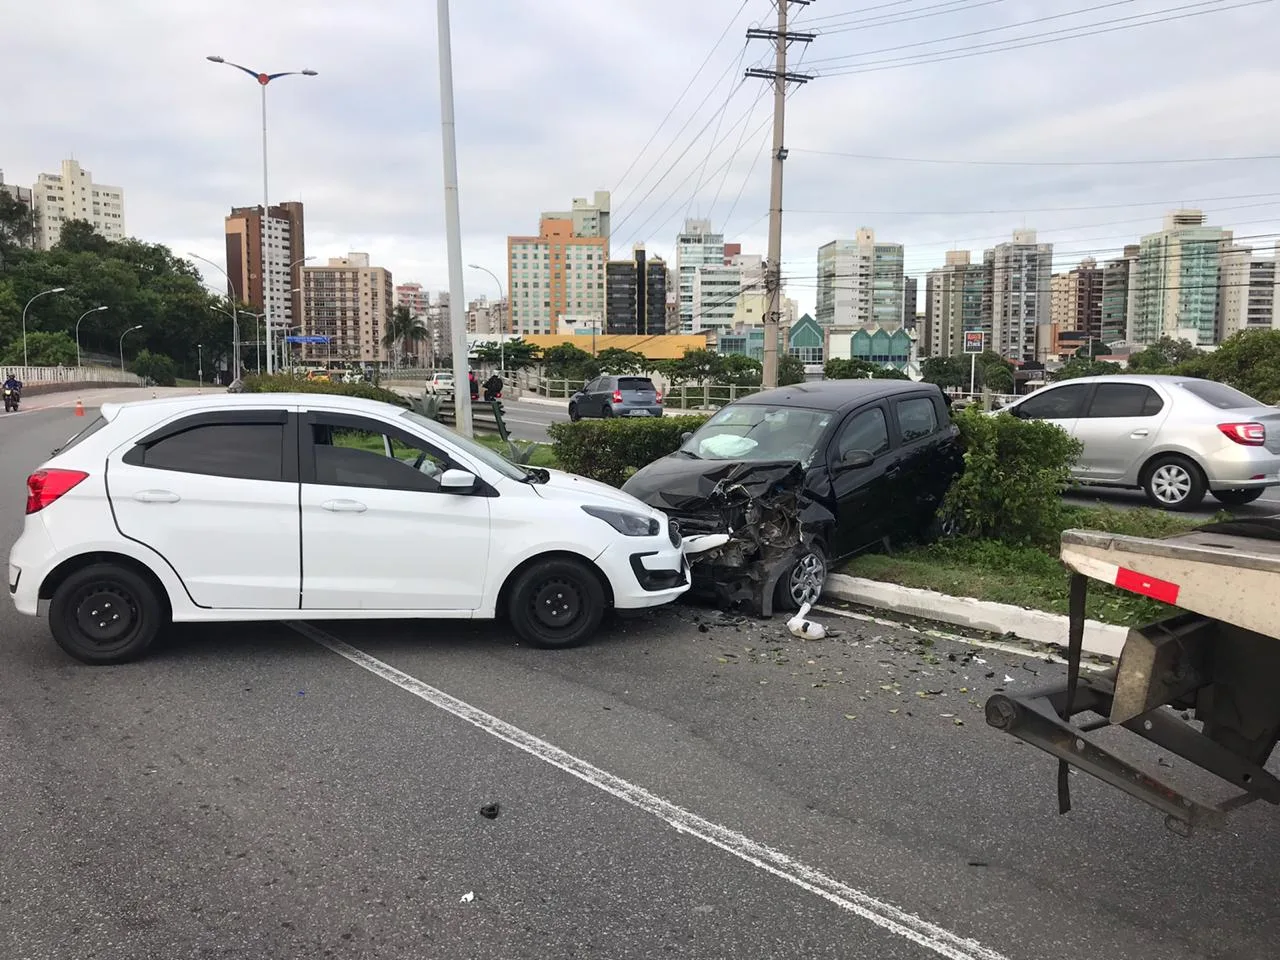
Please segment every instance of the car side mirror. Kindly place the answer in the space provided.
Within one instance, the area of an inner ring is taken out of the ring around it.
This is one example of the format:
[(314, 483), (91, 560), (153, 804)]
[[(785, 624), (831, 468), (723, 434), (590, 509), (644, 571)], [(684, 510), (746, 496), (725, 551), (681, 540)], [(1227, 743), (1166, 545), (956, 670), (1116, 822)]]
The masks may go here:
[(456, 493), (464, 493), (471, 492), (475, 487), (477, 480), (476, 476), (468, 471), (457, 469), (447, 469), (442, 475), (440, 481), (440, 488), (443, 492)]
[(873, 464), (875, 459), (874, 455), (869, 451), (863, 450), (850, 450), (843, 455), (841, 462), (842, 466), (848, 468), (861, 468), (869, 466)]
[(687, 431), (682, 434), (681, 439), (681, 444), (687, 443), (693, 436), (693, 432)]

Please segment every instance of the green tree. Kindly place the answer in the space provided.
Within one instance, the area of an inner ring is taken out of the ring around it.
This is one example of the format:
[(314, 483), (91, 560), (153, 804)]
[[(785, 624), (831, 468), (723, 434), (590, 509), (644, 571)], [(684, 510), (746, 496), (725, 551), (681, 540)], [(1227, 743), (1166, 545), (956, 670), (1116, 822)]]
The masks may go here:
[(136, 375), (144, 378), (159, 386), (174, 386), (176, 382), (176, 367), (172, 359), (166, 356), (144, 349), (135, 358), (129, 366), (129, 370)]
[(1083, 358), (1074, 358), (1069, 360), (1058, 370), (1048, 375), (1052, 382), (1095, 376), (1113, 374), (1122, 372), (1120, 366), (1114, 363)]
[(804, 382), (806, 378), (804, 363), (798, 358), (789, 354), (780, 354), (778, 358), (778, 386), (785, 386)]
[(600, 369), (597, 361), (591, 354), (570, 343), (562, 343), (548, 349), (543, 353), (542, 360), (548, 378), (555, 380), (561, 379), (573, 382), (583, 382), (599, 375)]
[(701, 383), (716, 380), (724, 369), (725, 357), (713, 351), (705, 349), (688, 349), (677, 363), (681, 380)]
[[(76, 361), (76, 353), (74, 340), (64, 332), (33, 331), (28, 333), (26, 352), (31, 366), (74, 366)], [(7, 365), (22, 365), (24, 357), (23, 341), (20, 335), (4, 350), (0, 363)]]
[(865, 379), (874, 378), (880, 366), (860, 359), (833, 358), (825, 362), (823, 369), (823, 375), (825, 379)]
[(507, 371), (525, 369), (535, 366), (541, 361), (540, 348), (519, 338), (514, 338), (507, 341), (501, 346), (496, 342), (486, 342), (476, 347), (475, 358), (479, 363), (496, 368), (502, 363)]
[(1015, 380), (1012, 365), (1003, 362), (991, 365), (981, 369), (981, 385), (995, 393), (1004, 394), (1010, 394), (1014, 392)]
[(651, 363), (644, 354), (634, 351), (611, 347), (601, 351), (597, 355), (596, 359), (601, 372), (616, 375), (639, 374), (645, 372), (650, 369)]
[(1131, 372), (1152, 374), (1161, 373), (1171, 373), (1176, 366), (1203, 356), (1203, 352), (1186, 340), (1179, 340), (1168, 337), (1163, 337), (1155, 343), (1131, 355), (1128, 360), (1128, 368)]
[(1230, 385), (1265, 404), (1272, 405), (1280, 404), (1280, 331), (1268, 330), (1241, 331), (1223, 341), (1216, 350), (1204, 356), (1192, 358), (1179, 364), (1178, 373), (1190, 376), (1200, 376)]
[(86, 252), (104, 255), (111, 251), (112, 243), (96, 231), (89, 221), (74, 219), (66, 222), (61, 229), (57, 246), (63, 250), (80, 253)]
[(759, 387), (762, 382), (762, 363), (753, 358), (739, 354), (723, 355), (719, 372), (715, 376), (715, 383), (723, 385), (746, 387)]
[(414, 348), (428, 337), (427, 328), (419, 317), (415, 317), (407, 306), (401, 305), (394, 308), (393, 314), (387, 323), (382, 343), (392, 352), (393, 364), (398, 363), (400, 353), (407, 343)]
[(968, 366), (961, 357), (950, 356), (946, 357), (931, 357), (924, 360), (921, 365), (923, 382), (934, 383), (941, 388), (959, 388), (968, 386), (969, 373)]
[(8, 260), (10, 251), (30, 245), (34, 234), (34, 220), (31, 208), (10, 195), (6, 190), (0, 189), (0, 263)]

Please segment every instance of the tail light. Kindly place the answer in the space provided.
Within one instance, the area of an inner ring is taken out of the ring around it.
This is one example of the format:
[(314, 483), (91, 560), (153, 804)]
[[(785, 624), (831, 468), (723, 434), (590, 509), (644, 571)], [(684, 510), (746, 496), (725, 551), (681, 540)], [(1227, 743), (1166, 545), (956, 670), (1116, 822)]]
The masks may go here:
[(661, 404), (663, 399), (663, 395), (662, 391), (658, 390), (655, 393), (655, 402)]
[(623, 399), (622, 394), (620, 390), (615, 390), (612, 395), (612, 399), (613, 403), (618, 404), (622, 403)]
[(28, 515), (38, 512), (56, 501), (88, 477), (88, 474), (81, 471), (56, 469), (39, 470), (27, 478), (28, 493), (26, 511)]
[(1232, 422), (1217, 424), (1218, 428), (1227, 438), (1241, 445), (1254, 446), (1261, 446), (1265, 444), (1266, 436), (1266, 430), (1263, 424), (1255, 422)]

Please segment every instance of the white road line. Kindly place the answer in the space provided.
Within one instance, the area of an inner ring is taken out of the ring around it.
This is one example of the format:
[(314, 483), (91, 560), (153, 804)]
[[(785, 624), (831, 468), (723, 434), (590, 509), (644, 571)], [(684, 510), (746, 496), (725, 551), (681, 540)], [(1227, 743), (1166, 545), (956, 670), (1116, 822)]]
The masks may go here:
[(693, 836), (800, 888), (817, 895), (887, 931), (952, 960), (1008, 960), (1003, 955), (974, 941), (960, 936), (851, 887), (742, 834), (701, 817), (619, 777), (609, 773), (537, 737), (413, 677), (307, 623), (290, 622), (289, 627), (354, 664), (499, 739), (671, 825), (677, 832)]

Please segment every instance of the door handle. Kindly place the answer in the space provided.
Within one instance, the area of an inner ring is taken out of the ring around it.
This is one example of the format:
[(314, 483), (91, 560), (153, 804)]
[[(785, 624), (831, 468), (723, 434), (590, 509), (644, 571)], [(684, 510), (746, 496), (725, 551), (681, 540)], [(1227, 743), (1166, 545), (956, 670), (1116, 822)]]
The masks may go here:
[(884, 476), (888, 479), (895, 479), (901, 474), (901, 467), (896, 465), (887, 469)]
[(163, 490), (145, 490), (137, 492), (133, 495), (133, 499), (138, 502), (145, 503), (175, 503), (180, 501), (180, 497), (175, 493)]
[(1149, 436), (1149, 430), (1145, 428), (1141, 428), (1133, 431), (1131, 434), (1131, 438), (1143, 438)]
[(362, 513), (367, 510), (367, 506), (359, 501), (349, 499), (328, 500), (322, 504), (323, 509), (331, 512), (346, 513)]

